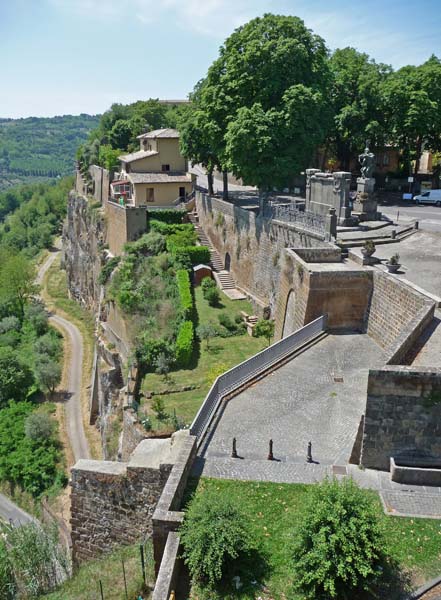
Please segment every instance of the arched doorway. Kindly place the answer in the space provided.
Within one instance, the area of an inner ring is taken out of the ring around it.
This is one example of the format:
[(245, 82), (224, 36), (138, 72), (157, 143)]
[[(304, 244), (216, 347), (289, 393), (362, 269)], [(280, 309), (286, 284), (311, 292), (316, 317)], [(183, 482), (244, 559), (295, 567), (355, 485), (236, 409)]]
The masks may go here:
[(231, 265), (231, 257), (229, 253), (227, 252), (225, 255), (225, 259), (224, 263), (225, 269), (226, 271), (230, 271)]
[(294, 319), (295, 315), (295, 294), (293, 290), (291, 290), (288, 295), (286, 304), (284, 321), (283, 330), (282, 336), (283, 338), (289, 335), (295, 331)]

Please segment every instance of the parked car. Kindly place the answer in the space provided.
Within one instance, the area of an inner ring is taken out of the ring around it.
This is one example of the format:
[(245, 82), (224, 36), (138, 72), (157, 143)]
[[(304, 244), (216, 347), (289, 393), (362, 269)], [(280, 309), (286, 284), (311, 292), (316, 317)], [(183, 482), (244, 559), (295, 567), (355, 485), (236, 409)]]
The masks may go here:
[(441, 189), (436, 189), (434, 190), (430, 190), (426, 191), (421, 194), (414, 196), (414, 200), (416, 204), (434, 204), (439, 207), (441, 207)]

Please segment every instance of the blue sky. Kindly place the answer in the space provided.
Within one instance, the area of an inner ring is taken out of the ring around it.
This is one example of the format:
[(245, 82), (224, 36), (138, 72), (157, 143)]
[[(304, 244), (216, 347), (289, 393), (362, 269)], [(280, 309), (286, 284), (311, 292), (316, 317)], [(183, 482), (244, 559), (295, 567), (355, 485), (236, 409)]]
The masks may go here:
[(0, 90), (0, 117), (51, 116), (58, 114), (101, 113), (114, 102), (129, 102), (150, 97), (169, 98), (184, 98), (206, 71), (223, 41), (234, 28), (254, 17), (268, 12), (297, 15), (305, 21), (306, 25), (324, 38), (331, 49), (350, 45), (366, 52), (378, 61), (389, 63), (397, 68), (405, 64), (420, 64), (433, 53), (441, 57), (441, 19), (440, 0), (301, 0), (11, 0), (0, 0), (0, 51), (2, 78)]

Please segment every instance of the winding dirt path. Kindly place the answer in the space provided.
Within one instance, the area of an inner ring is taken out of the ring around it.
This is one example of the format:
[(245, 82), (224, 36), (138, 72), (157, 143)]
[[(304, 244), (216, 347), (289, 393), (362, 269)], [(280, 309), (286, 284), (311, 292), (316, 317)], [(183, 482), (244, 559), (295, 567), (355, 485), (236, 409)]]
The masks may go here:
[[(75, 462), (82, 458), (88, 459), (90, 456), (89, 446), (85, 434), (83, 424), (81, 402), (82, 380), (83, 350), (83, 341), (82, 336), (78, 328), (72, 323), (63, 317), (53, 312), (50, 317), (50, 321), (60, 329), (67, 340), (70, 351), (67, 357), (70, 363), (68, 367), (68, 379), (66, 393), (65, 411), (66, 419), (66, 428)], [(51, 252), (39, 269), (37, 279), (37, 284), (42, 285), (45, 275), (53, 263), (57, 259), (60, 250), (58, 248)]]

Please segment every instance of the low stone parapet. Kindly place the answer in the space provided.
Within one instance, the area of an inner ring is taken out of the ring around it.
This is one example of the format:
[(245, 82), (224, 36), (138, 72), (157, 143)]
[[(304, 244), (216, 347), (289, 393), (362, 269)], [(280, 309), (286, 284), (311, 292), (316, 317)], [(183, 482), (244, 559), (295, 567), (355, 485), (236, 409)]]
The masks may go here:
[(402, 460), (391, 457), (390, 462), (390, 470), (391, 480), (398, 483), (410, 485), (435, 486), (441, 486), (441, 459), (436, 460), (434, 459), (408, 459)]

